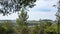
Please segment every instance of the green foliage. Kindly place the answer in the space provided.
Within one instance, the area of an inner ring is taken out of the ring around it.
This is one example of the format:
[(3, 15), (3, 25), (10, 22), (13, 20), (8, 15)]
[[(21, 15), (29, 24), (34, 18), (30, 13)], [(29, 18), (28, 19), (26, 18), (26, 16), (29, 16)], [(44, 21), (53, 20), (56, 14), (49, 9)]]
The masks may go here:
[[(49, 28), (44, 29), (46, 30), (44, 31), (56, 34), (58, 33), (58, 27), (56, 23), (52, 24)], [(47, 33), (47, 34), (48, 34), (49, 33)]]
[[(59, 29), (59, 33), (58, 30), (58, 25), (59, 27), (60, 28), (60, 24), (59, 26), (58, 23), (52, 23), (48, 21), (40, 21), (40, 24), (36, 25), (32, 27), (28, 27), (27, 25), (25, 26), (24, 24), (20, 25), (21, 24), (16, 24), (14, 25), (10, 23), (12, 22), (7, 21), (3, 23), (0, 23), (0, 34), (7, 34), (5, 33), (12, 34), (56, 34), (60, 33), (60, 29)], [(19, 23), (20, 23), (20, 22), (19, 21)]]
[(2, 27), (6, 30), (6, 33), (13, 33), (14, 31), (13, 26), (14, 25), (9, 22), (8, 21), (4, 22), (4, 23)]
[(22, 9), (20, 14), (18, 15), (19, 17), (16, 21), (18, 25), (23, 25), (27, 26), (27, 22), (28, 16), (26, 11), (23, 10), (25, 9)]
[(35, 4), (33, 4), (37, 1), (35, 0), (0, 0), (1, 1), (0, 4), (2, 8), (1, 10), (0, 8), (0, 14), (1, 12), (4, 16), (5, 15), (9, 14), (20, 11), (23, 6), (26, 10), (26, 7), (31, 8), (35, 6)]
[(28, 28), (27, 24), (28, 26), (27, 21), (28, 17), (27, 12), (23, 9), (22, 9), (20, 14), (17, 16), (19, 17), (16, 21), (16, 25), (15, 30), (17, 33), (18, 34), (28, 34), (29, 31)]
[(0, 24), (0, 34), (4, 34), (5, 30)]
[(36, 25), (31, 33), (32, 34), (40, 34), (40, 30), (41, 30), (39, 26), (37, 25)]
[(13, 25), (9, 22), (7, 21), (5, 22), (0, 24), (0, 34), (10, 34), (14, 33)]
[(21, 31), (21, 34), (30, 34), (30, 29), (29, 31), (28, 27), (23, 27)]

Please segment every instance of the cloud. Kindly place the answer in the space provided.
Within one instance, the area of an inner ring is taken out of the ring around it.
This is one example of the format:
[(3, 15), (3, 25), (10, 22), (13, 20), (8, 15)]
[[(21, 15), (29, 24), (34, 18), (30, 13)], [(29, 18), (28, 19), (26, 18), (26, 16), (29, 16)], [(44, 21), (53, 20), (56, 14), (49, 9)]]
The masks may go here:
[(32, 11), (44, 11), (46, 12), (56, 9), (52, 6), (55, 5), (57, 4), (57, 0), (50, 0), (52, 1), (48, 0), (49, 1), (45, 0), (47, 1), (43, 0), (37, 0), (36, 4), (35, 2), (36, 6), (29, 10)]
[(56, 15), (57, 9), (58, 8), (54, 8), (53, 5), (57, 5), (58, 0), (57, 2), (57, 0), (50, 0), (52, 1), (48, 0), (49, 1), (45, 0), (47, 1), (43, 0), (39, 0), (36, 2), (36, 6), (31, 9), (30, 8), (29, 16), (30, 16), (29, 20), (35, 20), (44, 19), (48, 19), (55, 20), (56, 18), (55, 13)]
[(48, 12), (53, 10), (55, 8), (47, 7), (43, 7), (39, 8), (34, 8), (36, 9), (32, 11), (37, 11)]
[(45, 8), (41, 8), (40, 11), (47, 12), (52, 10), (53, 9)]
[(53, 11), (48, 12), (36, 11), (32, 11), (28, 12), (29, 16), (29, 19), (27, 20), (36, 20), (43, 19), (47, 19), (56, 20), (56, 16), (55, 15), (57, 10), (53, 10)]

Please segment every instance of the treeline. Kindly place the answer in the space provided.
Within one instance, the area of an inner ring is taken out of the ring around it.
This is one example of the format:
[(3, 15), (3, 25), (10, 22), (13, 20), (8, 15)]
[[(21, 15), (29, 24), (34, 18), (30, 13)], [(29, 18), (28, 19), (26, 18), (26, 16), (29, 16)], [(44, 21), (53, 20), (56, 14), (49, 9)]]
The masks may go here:
[[(15, 24), (8, 21), (3, 22), (5, 23), (0, 23), (0, 34), (58, 34), (58, 32), (59, 31), (59, 33), (60, 34), (60, 31), (59, 29), (58, 31), (58, 25), (58, 23), (56, 22), (52, 23), (48, 21), (40, 21), (42, 20), (38, 21), (41, 22), (37, 25), (36, 25), (29, 27), (27, 22), (27, 25), (26, 23), (24, 24), (17, 24), (21, 22), (16, 22)], [(59, 27), (60, 28), (60, 24)]]
[[(27, 20), (29, 17), (27, 13), (27, 11), (24, 11), (22, 8), (21, 13), (20, 12), (18, 17), (20, 17), (16, 19), (16, 23), (14, 24), (10, 23), (12, 22), (6, 21), (4, 23), (0, 23), (0, 34), (60, 34), (60, 28), (59, 30), (60, 26), (59, 24), (58, 26), (58, 22), (57, 21), (52, 23), (53, 22), (48, 21), (44, 21), (40, 20), (39, 21), (38, 25), (36, 25), (29, 27), (28, 24)], [(59, 26), (59, 28), (57, 27)]]

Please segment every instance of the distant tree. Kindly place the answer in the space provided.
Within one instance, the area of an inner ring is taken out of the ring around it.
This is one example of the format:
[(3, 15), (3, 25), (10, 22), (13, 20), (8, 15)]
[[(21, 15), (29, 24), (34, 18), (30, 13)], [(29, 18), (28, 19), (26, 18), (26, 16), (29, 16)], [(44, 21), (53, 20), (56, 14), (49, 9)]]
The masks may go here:
[(23, 6), (26, 10), (26, 7), (30, 8), (28, 7), (33, 8), (31, 7), (35, 6), (34, 2), (35, 4), (36, 0), (0, 0), (0, 7), (1, 5), (0, 13), (2, 13), (4, 15), (9, 14), (20, 11), (20, 10)]

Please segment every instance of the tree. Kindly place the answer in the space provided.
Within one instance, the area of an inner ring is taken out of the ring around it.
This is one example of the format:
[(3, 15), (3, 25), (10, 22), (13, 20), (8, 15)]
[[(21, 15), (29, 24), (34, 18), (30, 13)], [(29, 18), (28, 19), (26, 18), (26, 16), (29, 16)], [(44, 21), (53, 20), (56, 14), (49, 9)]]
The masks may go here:
[(34, 3), (37, 1), (35, 0), (0, 0), (0, 6), (3, 8), (0, 9), (0, 13), (2, 13), (4, 15), (9, 14), (20, 11), (20, 10), (23, 6), (26, 10), (26, 7), (30, 8), (29, 7), (31, 8), (36, 5)]
[(20, 14), (17, 16), (19, 17), (16, 22), (17, 22), (18, 25), (22, 25), (26, 26), (27, 24), (27, 19), (30, 17), (28, 16), (26, 11), (23, 10), (25, 9), (22, 9)]
[(56, 14), (56, 16), (58, 25), (57, 29), (58, 27), (58, 34), (60, 34), (60, 30), (59, 32), (60, 28), (60, 0), (59, 0), (58, 4), (58, 8), (57, 6), (58, 10)]
[(17, 25), (15, 29), (15, 30), (17, 33), (18, 34), (28, 34), (29, 29), (28, 29), (27, 25), (28, 25), (27, 21), (28, 17), (27, 12), (23, 9), (22, 8), (21, 13), (19, 13), (18, 17), (19, 17), (16, 21)]

